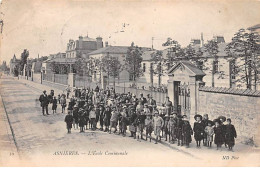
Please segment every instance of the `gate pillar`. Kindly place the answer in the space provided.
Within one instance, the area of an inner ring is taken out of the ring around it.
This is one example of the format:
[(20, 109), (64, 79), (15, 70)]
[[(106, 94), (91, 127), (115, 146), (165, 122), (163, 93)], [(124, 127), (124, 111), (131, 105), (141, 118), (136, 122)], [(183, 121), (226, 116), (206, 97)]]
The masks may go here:
[(169, 78), (168, 83), (168, 95), (170, 99), (173, 103), (175, 112), (179, 110), (177, 109), (179, 108), (183, 109), (179, 112), (182, 114), (187, 114), (187, 116), (191, 123), (195, 122), (193, 117), (197, 114), (198, 89), (199, 87), (203, 82), (202, 80), (205, 75), (205, 73), (190, 62), (188, 61), (181, 61), (178, 63), (169, 70), (168, 74)]

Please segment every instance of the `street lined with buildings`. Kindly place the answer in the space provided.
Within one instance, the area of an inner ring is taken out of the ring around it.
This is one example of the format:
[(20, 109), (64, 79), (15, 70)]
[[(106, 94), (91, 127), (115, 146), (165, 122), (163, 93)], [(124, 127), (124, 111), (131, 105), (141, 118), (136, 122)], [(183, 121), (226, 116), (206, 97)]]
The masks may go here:
[[(79, 133), (79, 130), (72, 130), (72, 134), (67, 134), (66, 127), (64, 120), (66, 114), (61, 113), (60, 107), (58, 107), (57, 114), (51, 114), (47, 116), (42, 116), (40, 106), (38, 99), (40, 93), (42, 89), (50, 90), (54, 88), (48, 86), (34, 83), (27, 80), (18, 80), (11, 77), (4, 76), (1, 80), (1, 93), (12, 128), (14, 133), (22, 164), (31, 163), (44, 166), (53, 165), (60, 165), (65, 166), (64, 162), (59, 162), (60, 159), (65, 160), (72, 160), (78, 162), (78, 166), (91, 165), (95, 159), (102, 161), (104, 166), (107, 163), (114, 163), (116, 166), (116, 159), (120, 159), (125, 165), (133, 165), (129, 159), (143, 159), (143, 163), (156, 166), (156, 158), (163, 157), (165, 161), (165, 165), (173, 166), (177, 166), (183, 163), (188, 159), (192, 166), (197, 164), (198, 160), (203, 161), (203, 158), (210, 154), (212, 158), (212, 164), (222, 164), (223, 155), (232, 155), (239, 158), (233, 161), (234, 165), (239, 165), (239, 159), (245, 159), (244, 152), (250, 152), (252, 157), (257, 156), (259, 150), (253, 147), (238, 143), (234, 149), (235, 152), (231, 153), (223, 149), (217, 152), (213, 149), (201, 148), (198, 154), (198, 149), (194, 146), (196, 142), (192, 142), (191, 148), (178, 147), (175, 145), (162, 141), (160, 145), (155, 145), (147, 141), (139, 142), (128, 137), (123, 138), (122, 136), (114, 135), (99, 131), (94, 131), (88, 130), (84, 133)], [(107, 158), (107, 154), (127, 154), (127, 159), (114, 157), (108, 162)], [(55, 89), (56, 93), (62, 92), (62, 89)], [(38, 159), (42, 158), (47, 161), (42, 162)], [(156, 155), (149, 156), (149, 153), (156, 153)], [(71, 165), (68, 161), (66, 165)]]

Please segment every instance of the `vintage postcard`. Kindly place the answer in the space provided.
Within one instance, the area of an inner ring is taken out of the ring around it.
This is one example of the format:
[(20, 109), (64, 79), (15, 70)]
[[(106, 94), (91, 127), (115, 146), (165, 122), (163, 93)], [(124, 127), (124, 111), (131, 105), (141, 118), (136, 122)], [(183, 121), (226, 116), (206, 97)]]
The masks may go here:
[(229, 167), (260, 166), (260, 161), (260, 77), (260, 0), (254, 0), (170, 0), (164, 1), (142, 0), (0, 0), (0, 153), (0, 167), (7, 167), (107, 167), (184, 167), (211, 167), (220, 166)]

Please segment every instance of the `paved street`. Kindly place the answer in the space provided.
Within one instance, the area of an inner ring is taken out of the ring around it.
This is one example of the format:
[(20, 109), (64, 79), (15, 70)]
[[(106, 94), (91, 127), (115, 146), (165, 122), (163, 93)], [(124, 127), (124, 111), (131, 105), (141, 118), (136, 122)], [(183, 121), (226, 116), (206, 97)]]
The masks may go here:
[[(33, 166), (98, 166), (101, 161), (103, 166), (109, 165), (112, 166), (134, 166), (142, 161), (142, 166), (158, 166), (163, 161), (165, 166), (185, 166), (185, 162), (189, 161), (189, 166), (201, 164), (203, 162), (211, 163), (217, 165), (223, 165), (223, 155), (241, 157), (225, 163), (229, 165), (239, 166), (239, 161), (243, 156), (243, 152), (249, 152), (248, 148), (240, 148), (239, 152), (237, 148), (235, 153), (224, 151), (217, 151), (214, 149), (203, 148), (199, 150), (192, 145), (190, 149), (180, 149), (175, 145), (170, 146), (161, 144), (156, 145), (152, 142), (138, 142), (132, 138), (115, 135), (111, 135), (104, 132), (96, 131), (94, 132), (89, 130), (84, 133), (79, 133), (79, 130), (72, 130), (72, 134), (67, 134), (66, 127), (64, 120), (65, 114), (61, 114), (61, 109), (58, 105), (57, 114), (42, 117), (40, 105), (38, 99), (43, 89), (34, 88), (25, 85), (16, 79), (4, 76), (1, 80), (1, 95), (3, 99), (6, 110), (9, 116), (10, 121), (15, 137), (22, 164), (25, 165), (29, 164)], [(247, 154), (247, 159), (253, 158), (259, 161), (259, 154), (252, 150), (249, 151), (253, 154)], [(65, 151), (73, 151), (74, 155), (57, 155)], [(101, 152), (103, 155), (89, 155), (91, 151)], [(1, 152), (1, 158), (9, 156), (10, 152)], [(112, 152), (126, 154), (128, 155), (111, 155)], [(254, 160), (252, 164), (256, 162)]]

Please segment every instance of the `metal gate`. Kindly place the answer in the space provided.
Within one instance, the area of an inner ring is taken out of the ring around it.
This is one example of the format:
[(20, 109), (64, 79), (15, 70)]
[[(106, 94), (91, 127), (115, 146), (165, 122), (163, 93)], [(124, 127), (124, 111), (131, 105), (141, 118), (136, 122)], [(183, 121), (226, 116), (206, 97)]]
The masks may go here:
[(179, 83), (178, 86), (178, 112), (182, 114), (182, 115), (184, 114), (189, 115), (190, 113), (191, 104), (190, 101), (190, 89), (189, 84), (185, 83)]
[(190, 89), (189, 84), (184, 82), (178, 81), (174, 81), (174, 112), (178, 113), (179, 114), (187, 114), (187, 116), (190, 112), (191, 107), (190, 98)]

